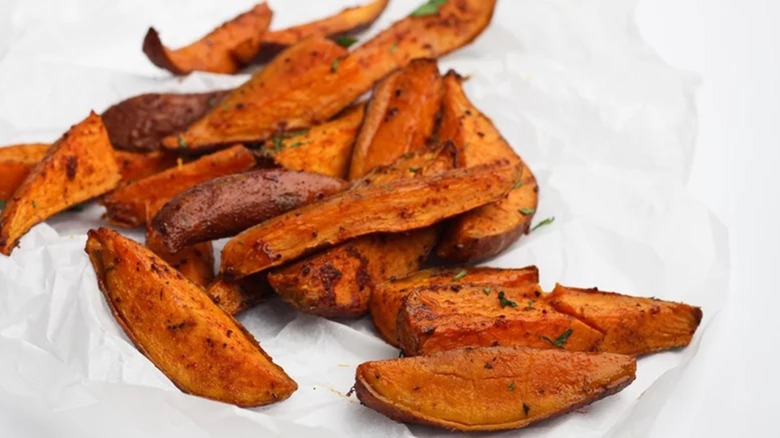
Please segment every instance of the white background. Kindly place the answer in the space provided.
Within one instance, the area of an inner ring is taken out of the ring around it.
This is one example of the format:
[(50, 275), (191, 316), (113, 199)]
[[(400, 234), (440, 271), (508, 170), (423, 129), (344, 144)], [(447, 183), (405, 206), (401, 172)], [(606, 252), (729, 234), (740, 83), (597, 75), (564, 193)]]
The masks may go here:
[[(685, 375), (680, 384), (696, 388), (697, 398), (673, 400), (661, 415), (674, 415), (674, 409), (684, 406), (689, 415), (672, 430), (654, 430), (653, 436), (778, 436), (776, 421), (780, 404), (774, 394), (780, 387), (780, 345), (777, 310), (780, 305), (776, 276), (780, 262), (780, 229), (777, 222), (780, 211), (780, 182), (776, 179), (780, 165), (780, 140), (777, 134), (780, 116), (780, 2), (774, 0), (641, 0), (636, 15), (642, 34), (667, 62), (675, 66), (699, 73), (703, 82), (698, 94), (699, 128), (695, 161), (688, 186), (697, 197), (705, 201), (728, 227), (731, 253), (731, 289), (725, 309), (713, 319), (710, 333), (702, 340), (707, 347), (693, 361), (707, 364), (705, 374)], [(703, 399), (720, 401), (706, 410), (697, 408)]]

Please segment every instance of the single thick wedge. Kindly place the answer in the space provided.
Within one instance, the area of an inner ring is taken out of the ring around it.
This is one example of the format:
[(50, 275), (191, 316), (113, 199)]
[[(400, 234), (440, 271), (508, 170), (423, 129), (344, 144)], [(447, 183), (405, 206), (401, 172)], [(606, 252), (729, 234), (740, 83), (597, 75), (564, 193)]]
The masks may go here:
[(397, 421), (424, 424), (458, 431), (490, 431), (520, 428), (551, 417), (567, 413), (622, 390), (635, 379), (636, 363), (632, 357), (605, 353), (576, 353), (553, 350), (541, 350), (516, 347), (495, 347), (458, 350), (426, 356), (363, 363), (356, 369), (356, 395), (364, 405)]
[(226, 312), (232, 315), (235, 315), (256, 305), (273, 295), (273, 291), (269, 285), (265, 273), (258, 273), (233, 281), (227, 281), (222, 276), (218, 276), (214, 282), (207, 288), (207, 293), (216, 304)]
[(145, 247), (107, 228), (89, 231), (86, 249), (96, 273), (99, 286), (116, 320), (138, 349), (184, 392), (211, 399), (246, 407), (263, 405), (286, 399), (297, 389), (297, 385), (260, 347), (254, 338), (234, 319), (222, 310), (205, 294), (203, 289), (188, 280)]

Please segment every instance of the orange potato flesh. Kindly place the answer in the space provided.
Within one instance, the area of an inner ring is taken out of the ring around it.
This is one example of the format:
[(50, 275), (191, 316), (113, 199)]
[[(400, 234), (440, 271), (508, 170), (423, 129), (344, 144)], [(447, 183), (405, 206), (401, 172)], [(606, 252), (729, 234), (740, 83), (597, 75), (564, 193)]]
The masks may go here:
[(335, 15), (318, 20), (280, 30), (267, 32), (263, 37), (263, 44), (272, 46), (285, 47), (293, 45), (306, 38), (313, 36), (335, 36), (358, 31), (369, 26), (379, 17), (386, 7), (390, 0), (375, 0), (363, 5), (345, 9)]
[(349, 179), (353, 180), (364, 176), (376, 167), (390, 165), (399, 157), (405, 153), (421, 149), (433, 134), (437, 114), (441, 105), (442, 82), (436, 61), (431, 59), (418, 59), (413, 61), (406, 67), (392, 74), (377, 84), (367, 109), (366, 116), (355, 144), (350, 167)]
[(548, 418), (570, 412), (623, 389), (635, 379), (636, 363), (633, 357), (606, 353), (581, 353), (513, 347), (487, 347), (452, 351), (426, 356), (363, 363), (357, 368), (355, 389), (357, 396), (363, 404), (397, 421), (423, 424), (461, 431), (490, 431), (520, 428)]
[(147, 227), (145, 245), (158, 256), (192, 282), (204, 288), (208, 287), (214, 279), (214, 259), (212, 242), (203, 242), (185, 247), (174, 253), (169, 250), (165, 245), (161, 235), (151, 227)]
[(22, 183), (36, 163), (37, 163), (45, 156), (50, 145), (44, 144), (34, 143), (36, 144), (24, 144), (0, 147), (0, 184), (0, 200), (4, 200), (9, 199), (18, 186)]
[(399, 312), (405, 297), (414, 290), (420, 288), (456, 288), (464, 285), (477, 286), (488, 287), (497, 291), (503, 288), (515, 288), (538, 283), (539, 279), (537, 267), (530, 266), (525, 268), (515, 269), (502, 269), (483, 267), (461, 268), (438, 268), (422, 270), (403, 278), (394, 279), (378, 284), (372, 292), (369, 307), (373, 324), (382, 338), (391, 345), (398, 347), (397, 321)]
[(341, 318), (358, 317), (366, 313), (375, 281), (397, 275), (403, 275), (418, 268), (432, 248), (438, 235), (432, 227), (405, 233), (372, 235), (359, 238), (281, 267), (268, 273), (269, 283), (282, 299), (302, 311), (320, 316)]
[(462, 78), (450, 71), (444, 78), (444, 96), (442, 108), (442, 120), (439, 135), (443, 141), (451, 141), (458, 148), (461, 166), (467, 167), (481, 164), (500, 158), (508, 159), (513, 163), (520, 163), (524, 168), (517, 186), (504, 199), (466, 213), (449, 221), (435, 253), (443, 259), (459, 263), (470, 263), (494, 257), (503, 251), (528, 231), (538, 203), (538, 187), (533, 173), (508, 144), (490, 120), (469, 101), (462, 88)]
[(579, 289), (557, 285), (552, 293), (546, 297), (546, 301), (558, 311), (576, 317), (592, 327), (603, 332), (605, 336), (599, 347), (599, 351), (636, 355), (640, 355), (687, 346), (690, 342), (702, 318), (702, 312), (700, 308), (681, 303), (677, 303), (648, 298), (634, 297), (591, 289)]
[(99, 116), (91, 112), (86, 119), (74, 126), (48, 150), (42, 160), (37, 163), (13, 193), (0, 215), (0, 253), (9, 255), (19, 240), (32, 226), (43, 221), (57, 213), (109, 191), (118, 185), (121, 178), (106, 130)]
[(255, 56), (262, 44), (263, 37), (271, 22), (272, 12), (265, 2), (256, 5), (250, 10), (241, 14), (226, 22), (194, 43), (176, 50), (167, 49), (162, 43), (157, 32), (153, 27), (149, 29), (144, 39), (143, 50), (152, 63), (177, 75), (181, 75), (196, 71), (231, 74), (235, 73)]
[(313, 127), (301, 135), (274, 138), (270, 145), (267, 141), (260, 153), (265, 157), (270, 157), (275, 164), (286, 169), (316, 173), (341, 178), (346, 178), (354, 143), (362, 122), (366, 106), (361, 104), (352, 109), (347, 111), (344, 115), (333, 120)]
[[(306, 69), (303, 74), (267, 88), (258, 88), (255, 83), (262, 81), (263, 71), (228, 96), (226, 101), (232, 105), (242, 103), (241, 110), (213, 110), (191, 126), (178, 137), (191, 150), (212, 148), (216, 145), (240, 141), (254, 142), (267, 139), (281, 129), (299, 129), (308, 127), (329, 119), (370, 89), (374, 83), (395, 69), (405, 66), (414, 59), (424, 57), (437, 58), (467, 44), (477, 37), (490, 22), (496, 0), (450, 0), (435, 14), (422, 17), (408, 17), (399, 21), (346, 56), (335, 54), (323, 62)], [(176, 136), (163, 139), (163, 146), (176, 150), (180, 142)]]
[(104, 197), (99, 202), (105, 206), (107, 211), (106, 215), (111, 222), (117, 225), (131, 227), (145, 225), (147, 217), (153, 217), (160, 208), (177, 195), (196, 185), (217, 177), (245, 171), (255, 166), (255, 160), (251, 152), (239, 144), (234, 147), (205, 156), (197, 160), (156, 174), (122, 187)]
[(382, 184), (375, 184), (368, 178), (361, 180), (348, 190), (321, 201), (288, 212), (249, 229), (230, 240), (222, 251), (222, 271), (227, 277), (237, 278), (277, 266), (320, 248), (337, 244), (356, 237), (379, 232), (401, 232), (425, 227), (452, 216), (496, 200), (509, 191), (519, 171), (504, 160), (491, 164), (464, 169), (457, 169), (429, 177), (402, 179)]
[(235, 315), (252, 307), (270, 297), (273, 293), (269, 285), (265, 273), (248, 276), (234, 281), (227, 281), (222, 276), (218, 276), (216, 280), (208, 287), (207, 292), (213, 301), (228, 314)]
[(399, 344), (405, 355), (412, 356), (473, 346), (520, 346), (536, 348), (561, 348), (572, 351), (596, 351), (603, 338), (603, 334), (571, 316), (556, 311), (541, 299), (542, 293), (538, 285), (533, 284), (519, 288), (502, 288), (478, 286), (460, 286), (445, 288), (416, 289), (405, 298), (398, 314), (397, 325)]
[(179, 158), (172, 154), (164, 152), (157, 152), (137, 153), (121, 151), (116, 151), (115, 154), (118, 167), (122, 177), (122, 184), (128, 184), (159, 173), (175, 166)]
[(234, 319), (222, 310), (205, 294), (203, 289), (188, 280), (145, 247), (108, 229), (102, 228), (89, 232), (86, 250), (94, 267), (100, 288), (116, 320), (138, 349), (183, 392), (244, 407), (263, 405), (286, 399), (298, 386), (260, 347), (255, 339)]

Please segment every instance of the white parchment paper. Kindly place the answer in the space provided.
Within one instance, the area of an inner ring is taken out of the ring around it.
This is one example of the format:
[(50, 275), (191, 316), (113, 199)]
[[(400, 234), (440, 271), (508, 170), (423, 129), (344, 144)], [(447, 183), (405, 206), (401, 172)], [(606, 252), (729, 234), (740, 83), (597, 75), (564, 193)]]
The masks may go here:
[[(726, 229), (685, 190), (696, 130), (694, 95), (698, 79), (665, 65), (641, 40), (633, 20), (633, 0), (500, 0), (492, 24), (475, 43), (441, 60), (441, 69), (454, 68), (471, 78), (465, 87), (470, 97), (494, 122), (537, 174), (542, 195), (536, 221), (554, 216), (555, 222), (527, 236), (490, 264), (505, 267), (538, 264), (546, 290), (556, 282), (690, 302), (704, 307), (705, 320), (692, 346), (684, 350), (640, 359), (637, 380), (623, 392), (572, 414), (523, 430), (523, 436), (598, 437), (643, 436), (665, 402), (679, 396), (675, 383), (707, 332), (707, 324), (726, 299), (728, 276)], [(354, 382), (354, 367), (363, 361), (396, 357), (398, 352), (375, 337), (369, 321), (331, 321), (299, 313), (277, 300), (246, 313), (239, 319), (301, 387), (289, 400), (266, 408), (242, 409), (182, 394), (128, 342), (108, 311), (83, 248), (87, 229), (101, 225), (101, 208), (93, 204), (82, 213), (64, 213), (33, 229), (10, 258), (0, 255), (0, 429), (5, 437), (110, 437), (311, 436), (435, 436), (446, 432), (392, 422), (345, 395)], [(142, 92), (206, 90), (238, 85), (247, 77), (197, 74), (180, 80), (155, 68), (139, 50), (147, 27), (154, 24), (170, 46), (186, 43), (251, 5), (252, 1), (57, 0), (5, 1), (0, 6), (0, 144), (53, 140), (92, 109), (100, 111), (119, 100)], [(353, 0), (272, 0), (275, 28), (319, 17), (353, 4)], [(394, 0), (368, 36), (413, 10), (419, 0)]]

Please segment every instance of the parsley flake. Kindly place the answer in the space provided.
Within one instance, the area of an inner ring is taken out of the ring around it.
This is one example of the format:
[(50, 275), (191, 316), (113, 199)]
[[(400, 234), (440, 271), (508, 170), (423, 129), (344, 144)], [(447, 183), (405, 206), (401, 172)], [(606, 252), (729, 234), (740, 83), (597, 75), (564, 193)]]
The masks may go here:
[(416, 173), (418, 173), (420, 170), (420, 168), (418, 167), (409, 167), (409, 172)]
[(500, 292), (499, 290), (498, 298), (502, 308), (504, 308), (508, 306), (514, 308), (518, 306), (518, 304), (514, 301), (510, 300), (505, 297), (505, 291), (501, 290)]
[(511, 382), (509, 386), (508, 384), (508, 390), (510, 391), (514, 391), (515, 389), (515, 382)]
[(543, 220), (531, 228), (530, 232), (532, 232), (541, 227), (552, 224), (555, 220), (555, 217), (550, 217)]
[(423, 17), (438, 14), (440, 8), (447, 3), (447, 0), (428, 0), (427, 2), (416, 9), (411, 13), (411, 17)]
[(533, 208), (522, 208), (517, 211), (523, 215), (529, 215), (534, 214), (536, 210)]
[(513, 190), (517, 189), (523, 186), (524, 184), (523, 180), (521, 179), (519, 179), (515, 184), (513, 187)]
[(37, 202), (34, 200), (32, 200), (32, 206), (35, 208), (37, 208)]
[(345, 48), (348, 48), (358, 41), (357, 40), (357, 39), (351, 36), (347, 35), (342, 35), (335, 38), (335, 42), (341, 46)]
[(489, 295), (491, 293), (492, 289), (491, 287), (486, 287), (482, 289), (484, 290), (482, 291), (486, 294), (484, 295)]
[(178, 136), (177, 139), (177, 141), (179, 148), (185, 149), (189, 146), (188, 145), (186, 141), (182, 136)]
[(0, 209), (3, 209), (5, 207), (6, 203), (6, 201), (4, 200), (0, 200)]
[(332, 62), (330, 69), (334, 74), (338, 69), (340, 64), (340, 58), (335, 58)]
[(298, 141), (291, 144), (288, 148), (290, 149), (294, 149), (304, 145), (306, 144), (303, 142)]
[(398, 48), (398, 44), (397, 43), (393, 43), (389, 49), (387, 50), (392, 54), (396, 52)]
[(545, 336), (540, 336), (540, 338), (547, 341), (553, 345), (557, 347), (562, 349), (573, 332), (574, 331), (570, 328), (565, 331), (557, 338), (553, 340)]
[(284, 147), (283, 143), (283, 139), (282, 137), (277, 135), (277, 136), (272, 137), (271, 141), (272, 143), (273, 148), (275, 152), (280, 152), (283, 148)]
[(455, 275), (452, 279), (453, 281), (457, 281), (465, 277), (468, 273), (468, 271), (464, 269), (463, 269)]

